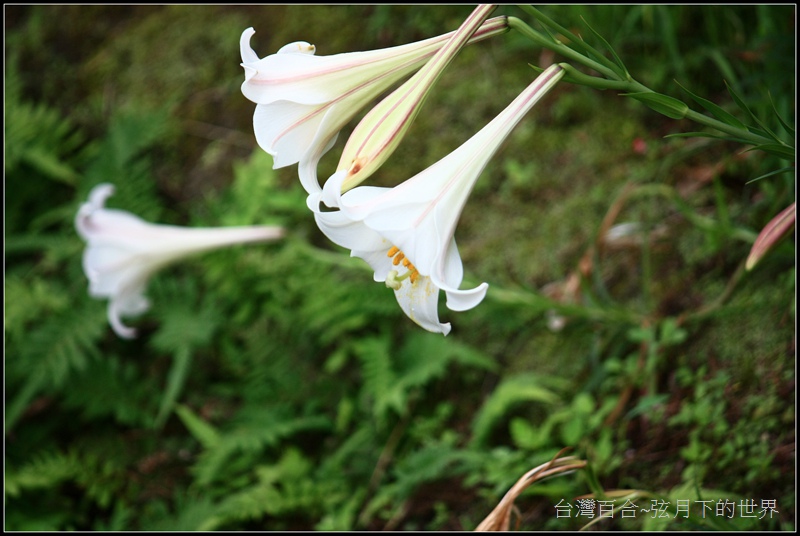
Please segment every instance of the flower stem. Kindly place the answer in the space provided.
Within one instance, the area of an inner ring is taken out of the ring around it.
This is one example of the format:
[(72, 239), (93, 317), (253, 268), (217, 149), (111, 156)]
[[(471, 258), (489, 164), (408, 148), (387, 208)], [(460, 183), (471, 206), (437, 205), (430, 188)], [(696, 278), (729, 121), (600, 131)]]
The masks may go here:
[(559, 53), (566, 57), (584, 65), (589, 68), (601, 73), (610, 79), (619, 80), (619, 75), (613, 70), (585, 56), (551, 37), (546, 36), (535, 30), (516, 17), (508, 16), (508, 27), (516, 30), (535, 43), (543, 47)]
[[(623, 77), (617, 71), (617, 66), (573, 34), (531, 6), (519, 6), (525, 11), (534, 16), (543, 23), (572, 38), (572, 43), (579, 51), (565, 45), (553, 37), (538, 32), (516, 17), (508, 16), (508, 26), (522, 34), (536, 44), (559, 54), (601, 74), (603, 77), (592, 76), (581, 72), (565, 62), (561, 64), (567, 74), (566, 81), (603, 90), (612, 89), (628, 93), (657, 93), (634, 79), (627, 72)], [(731, 125), (688, 108), (685, 118), (707, 127), (714, 129), (729, 135), (744, 143), (758, 145), (777, 143), (775, 140), (756, 134), (748, 130)], [(586, 55), (601, 59), (602, 64)]]

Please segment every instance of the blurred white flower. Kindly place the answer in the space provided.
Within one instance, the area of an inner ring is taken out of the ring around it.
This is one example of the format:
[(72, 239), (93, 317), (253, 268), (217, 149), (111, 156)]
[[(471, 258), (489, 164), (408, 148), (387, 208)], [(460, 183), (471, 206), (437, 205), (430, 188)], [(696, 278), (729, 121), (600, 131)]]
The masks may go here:
[[(559, 65), (553, 65), (547, 69), (502, 112), (479, 132), (452, 153), (422, 172), (393, 188), (359, 186), (342, 194), (342, 185), (348, 170), (336, 172), (325, 185), (321, 196), (309, 196), (309, 205), (315, 212), (315, 217), (320, 228), (332, 241), (351, 250), (353, 256), (360, 257), (372, 266), (375, 281), (383, 281), (394, 290), (399, 305), (412, 320), (429, 331), (447, 334), (451, 325), (439, 323), (437, 307), (439, 289), (446, 292), (448, 309), (459, 311), (470, 309), (482, 301), (488, 288), (486, 282), (470, 290), (459, 290), (463, 275), (462, 262), (455, 243), (454, 233), (463, 208), (477, 179), (502, 142), (533, 105), (547, 93), (565, 73)], [(335, 210), (328, 211), (320, 209), (320, 200)]]
[[(273, 156), (275, 168), (301, 163), (301, 183), (310, 194), (319, 190), (316, 174), (317, 163), (335, 142), (339, 131), (365, 106), (402, 78), (418, 69), (447, 43), (453, 32), (413, 43), (384, 49), (336, 54), (328, 56), (315, 56), (315, 47), (305, 42), (292, 43), (283, 47), (275, 54), (260, 59), (250, 46), (250, 40), (255, 31), (249, 27), (240, 38), (240, 50), (245, 77), (241, 90), (245, 97), (257, 104), (254, 116), (254, 130), (259, 146)], [(470, 39), (471, 43), (505, 32), (508, 28), (505, 17), (498, 17), (485, 22)]]
[(150, 276), (167, 265), (186, 256), (236, 244), (274, 240), (283, 236), (284, 228), (273, 226), (260, 226), (217, 228), (188, 228), (176, 226), (151, 224), (128, 212), (104, 207), (106, 199), (113, 194), (114, 188), (109, 184), (100, 184), (91, 190), (88, 201), (80, 207), (75, 220), (76, 231), (88, 243), (83, 255), (83, 269), (90, 283), (89, 294), (96, 298), (109, 298), (108, 316), (111, 326), (120, 337), (131, 338), (135, 336), (135, 330), (122, 324), (121, 317), (141, 314), (148, 309), (149, 303), (143, 293)]

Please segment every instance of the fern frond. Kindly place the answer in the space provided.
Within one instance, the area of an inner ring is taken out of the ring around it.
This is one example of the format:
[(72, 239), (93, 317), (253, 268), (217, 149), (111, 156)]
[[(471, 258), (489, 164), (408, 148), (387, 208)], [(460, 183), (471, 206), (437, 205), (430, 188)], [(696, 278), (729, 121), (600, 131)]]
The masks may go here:
[(396, 385), (400, 388), (407, 389), (417, 386), (422, 386), (434, 379), (441, 378), (445, 373), (450, 363), (454, 362), (462, 365), (469, 366), (488, 371), (493, 371), (497, 369), (497, 365), (483, 353), (476, 349), (460, 343), (455, 339), (449, 339), (432, 334), (415, 331), (408, 336), (399, 352), (398, 359), (399, 367)]
[(57, 110), (41, 103), (35, 105), (19, 102), (6, 102), (5, 136), (6, 152), (5, 171), (8, 176), (14, 176), (22, 166), (28, 166), (46, 178), (72, 185), (76, 183), (78, 175), (73, 166), (69, 161), (71, 155), (80, 147), (84, 140), (82, 134)]
[(115, 184), (115, 194), (108, 203), (112, 207), (119, 206), (150, 222), (171, 223), (163, 219), (162, 204), (157, 196), (156, 183), (153, 179), (150, 159), (142, 151), (152, 146), (165, 136), (168, 117), (164, 114), (157, 111), (133, 115), (121, 113), (112, 117), (105, 137), (99, 140), (94, 148), (93, 157), (87, 165), (82, 183), (85, 187), (87, 194), (89, 188), (99, 183), (108, 182)]
[(74, 375), (70, 381), (70, 388), (63, 392), (63, 402), (66, 407), (75, 411), (87, 422), (93, 421), (110, 417), (123, 426), (140, 427), (148, 427), (152, 425), (155, 401), (152, 393), (158, 390), (159, 386), (152, 378), (144, 377), (140, 372), (140, 368), (135, 361), (124, 361), (114, 355), (106, 355), (101, 359), (91, 360), (83, 373)]
[(267, 448), (277, 446), (281, 441), (298, 433), (313, 430), (329, 430), (332, 426), (330, 419), (324, 416), (314, 416), (298, 417), (280, 409), (267, 410), (263, 408), (251, 408), (251, 411), (242, 412), (234, 422), (231, 428), (220, 430), (216, 440), (205, 445), (206, 449), (193, 469), (199, 485), (207, 485), (221, 478), (228, 477), (249, 465), (240, 462), (254, 459)]
[(29, 401), (42, 389), (57, 391), (64, 387), (72, 374), (84, 370), (91, 360), (99, 357), (97, 343), (107, 331), (107, 321), (104, 307), (96, 307), (96, 302), (80, 308), (62, 312), (49, 318), (47, 322), (32, 330), (26, 340), (8, 349), (6, 364), (9, 374), (22, 384), (21, 390), (12, 396), (6, 415), (6, 431), (11, 429)]
[(559, 395), (544, 385), (541, 377), (533, 374), (524, 374), (509, 378), (499, 385), (494, 392), (479, 411), (472, 425), (473, 433), (473, 444), (483, 445), (487, 440), (493, 427), (498, 424), (512, 407), (519, 403), (526, 402), (534, 402), (549, 405), (557, 403), (560, 399)]
[(54, 279), (34, 276), (28, 278), (20, 274), (7, 274), (5, 281), (5, 311), (4, 324), (7, 336), (16, 341), (35, 320), (43, 318), (55, 312), (63, 310), (69, 303), (66, 289)]
[(64, 453), (48, 451), (34, 454), (29, 461), (17, 469), (14, 463), (7, 461), (4, 481), (6, 498), (19, 496), (23, 490), (48, 488), (55, 487), (64, 481), (75, 477), (81, 470), (81, 464), (75, 452)]
[(389, 411), (393, 410), (398, 414), (403, 414), (406, 408), (407, 392), (393, 388), (397, 379), (393, 366), (390, 350), (390, 340), (386, 336), (364, 338), (353, 343), (353, 350), (360, 360), (363, 381), (362, 396), (372, 403), (373, 413), (380, 422), (384, 422), (389, 415)]

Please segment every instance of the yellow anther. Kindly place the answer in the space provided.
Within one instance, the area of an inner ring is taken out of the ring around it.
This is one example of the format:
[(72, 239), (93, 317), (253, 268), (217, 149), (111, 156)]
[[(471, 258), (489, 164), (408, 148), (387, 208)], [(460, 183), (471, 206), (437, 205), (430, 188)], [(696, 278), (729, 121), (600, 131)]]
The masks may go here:
[(389, 276), (387, 276), (386, 283), (388, 287), (398, 290), (402, 281), (406, 279), (410, 279), (411, 283), (415, 283), (420, 276), (418, 271), (405, 255), (398, 247), (392, 245), (387, 254), (388, 257), (392, 258), (392, 265), (397, 266), (402, 262), (403, 266), (409, 269), (402, 275), (398, 275), (397, 271), (394, 270), (390, 271)]

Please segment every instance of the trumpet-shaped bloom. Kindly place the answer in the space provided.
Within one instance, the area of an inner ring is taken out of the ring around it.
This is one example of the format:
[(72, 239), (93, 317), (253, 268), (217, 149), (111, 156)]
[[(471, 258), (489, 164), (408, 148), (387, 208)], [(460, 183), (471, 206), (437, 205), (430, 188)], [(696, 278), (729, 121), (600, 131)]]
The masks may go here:
[(141, 314), (150, 307), (144, 293), (147, 281), (156, 271), (186, 256), (236, 244), (274, 240), (284, 236), (283, 228), (274, 226), (260, 226), (217, 228), (187, 228), (175, 226), (151, 224), (128, 212), (104, 207), (106, 199), (113, 194), (113, 185), (101, 183), (90, 192), (89, 200), (80, 207), (75, 222), (77, 233), (88, 243), (83, 255), (83, 269), (90, 283), (89, 292), (92, 297), (109, 298), (108, 315), (110, 325), (121, 338), (135, 337), (135, 330), (122, 324), (121, 317)]
[(378, 104), (362, 119), (349, 138), (341, 156), (337, 171), (348, 170), (342, 186), (343, 191), (347, 191), (365, 180), (387, 160), (397, 147), (419, 112), (427, 96), (446, 68), (496, 6), (479, 4), (455, 32), (449, 41), (418, 71), (407, 81)]
[[(314, 47), (304, 42), (292, 43), (283, 47), (275, 54), (260, 59), (250, 46), (250, 40), (255, 31), (250, 27), (241, 35), (240, 48), (245, 75), (241, 90), (245, 97), (257, 104), (254, 120), (254, 130), (259, 146), (274, 157), (274, 167), (278, 168), (301, 162), (301, 182), (309, 193), (320, 191), (316, 176), (316, 166), (319, 160), (335, 142), (338, 132), (365, 106), (399, 80), (418, 69), (449, 41), (454, 32), (414, 43), (378, 50), (345, 53), (328, 56), (316, 56)], [(469, 42), (476, 42), (507, 30), (506, 17), (498, 17), (487, 21), (476, 31)]]
[[(333, 242), (352, 250), (352, 255), (364, 259), (374, 269), (374, 278), (392, 288), (402, 309), (412, 320), (429, 331), (448, 334), (451, 324), (439, 322), (437, 307), (439, 290), (443, 290), (447, 298), (446, 304), (451, 310), (462, 311), (476, 306), (484, 297), (489, 285), (484, 283), (472, 289), (460, 290), (464, 269), (453, 237), (460, 215), (477, 179), (502, 142), (533, 105), (549, 91), (564, 74), (560, 66), (554, 65), (547, 69), (502, 112), (479, 132), (452, 153), (422, 172), (393, 188), (359, 186), (342, 194), (342, 185), (348, 171), (340, 170), (324, 185), (322, 196), (310, 196), (309, 207), (316, 208), (315, 217), (320, 228)], [(323, 211), (320, 207), (320, 199), (329, 207), (339, 210)]]

